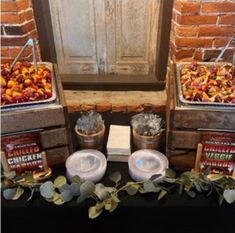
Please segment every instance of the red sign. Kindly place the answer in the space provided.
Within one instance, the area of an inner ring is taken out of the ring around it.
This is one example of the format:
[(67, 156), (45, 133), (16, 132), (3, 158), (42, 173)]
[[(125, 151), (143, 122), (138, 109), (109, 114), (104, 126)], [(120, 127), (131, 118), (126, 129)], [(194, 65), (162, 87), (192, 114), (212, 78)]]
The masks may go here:
[(14, 170), (18, 175), (26, 171), (35, 171), (39, 172), (44, 170), (44, 161), (42, 153), (40, 146), (40, 141), (39, 134), (34, 132), (21, 134), (13, 135), (7, 135), (1, 137), (2, 152), (2, 164), (5, 171)]
[(202, 136), (202, 150), (200, 168), (202, 172), (208, 168), (209, 166), (211, 169), (211, 173), (214, 174), (233, 175), (234, 171), (235, 163), (235, 133), (212, 132), (205, 132)]

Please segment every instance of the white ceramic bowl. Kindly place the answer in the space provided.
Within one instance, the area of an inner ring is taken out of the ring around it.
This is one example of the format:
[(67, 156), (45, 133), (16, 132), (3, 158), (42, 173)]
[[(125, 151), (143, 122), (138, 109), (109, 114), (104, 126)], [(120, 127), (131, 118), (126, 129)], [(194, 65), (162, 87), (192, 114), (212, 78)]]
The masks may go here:
[(73, 176), (77, 175), (83, 180), (89, 180), (95, 182), (95, 183), (101, 180), (105, 173), (107, 166), (107, 162), (106, 158), (103, 153), (97, 150), (89, 149), (86, 149), (75, 152), (68, 157), (66, 161), (66, 170), (67, 176), (70, 181)]
[(136, 152), (132, 153), (128, 161), (129, 171), (129, 173), (133, 180), (138, 181), (142, 181), (150, 179), (153, 175), (157, 174), (161, 174), (161, 176), (154, 181), (158, 181), (165, 177), (165, 170), (168, 168), (169, 164), (167, 157), (165, 155), (158, 151), (150, 149), (141, 149), (143, 150), (134, 151)]

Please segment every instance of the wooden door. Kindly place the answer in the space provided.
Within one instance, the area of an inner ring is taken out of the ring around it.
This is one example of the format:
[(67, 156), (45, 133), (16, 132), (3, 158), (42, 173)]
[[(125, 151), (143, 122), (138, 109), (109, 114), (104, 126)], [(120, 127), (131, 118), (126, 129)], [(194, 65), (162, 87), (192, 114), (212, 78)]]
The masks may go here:
[(107, 69), (108, 73), (125, 74), (142, 74), (146, 75), (155, 73), (156, 50), (158, 21), (159, 1), (157, 0), (106, 0), (106, 14), (107, 26), (106, 30), (107, 36)]
[(63, 0), (50, 0), (50, 8), (54, 38), (57, 56), (57, 61), (60, 73), (71, 74), (139, 74), (146, 75), (155, 73), (157, 34), (159, 7), (159, 0), (71, 0), (67, 1)]

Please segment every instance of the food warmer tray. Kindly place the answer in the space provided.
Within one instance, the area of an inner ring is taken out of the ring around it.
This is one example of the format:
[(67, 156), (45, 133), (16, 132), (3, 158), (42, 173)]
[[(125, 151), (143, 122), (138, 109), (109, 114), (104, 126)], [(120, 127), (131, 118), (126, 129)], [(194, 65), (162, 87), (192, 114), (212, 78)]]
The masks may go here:
[[(186, 106), (192, 106), (198, 107), (202, 106), (207, 107), (218, 107), (231, 108), (235, 108), (235, 104), (231, 103), (227, 103), (211, 102), (199, 102), (186, 100), (183, 95), (180, 80), (180, 71), (184, 65), (190, 64), (193, 62), (181, 62), (175, 64), (175, 75), (177, 90), (176, 94), (177, 93), (179, 101)], [(215, 66), (217, 63), (213, 62), (197, 62), (198, 65), (203, 65), (208, 67)], [(220, 65), (224, 65), (226, 64), (231, 66), (232, 68), (232, 64), (227, 62), (219, 62), (218, 64)]]
[(43, 100), (27, 102), (17, 103), (12, 104), (8, 104), (1, 106), (1, 111), (14, 110), (23, 107), (27, 108), (30, 107), (35, 107), (44, 104), (49, 104), (54, 103), (57, 97), (56, 92), (55, 75), (54, 76), (53, 64), (49, 62), (37, 62), (37, 65), (38, 67), (43, 66), (48, 66), (51, 71), (51, 77), (52, 91), (52, 95), (50, 98)]

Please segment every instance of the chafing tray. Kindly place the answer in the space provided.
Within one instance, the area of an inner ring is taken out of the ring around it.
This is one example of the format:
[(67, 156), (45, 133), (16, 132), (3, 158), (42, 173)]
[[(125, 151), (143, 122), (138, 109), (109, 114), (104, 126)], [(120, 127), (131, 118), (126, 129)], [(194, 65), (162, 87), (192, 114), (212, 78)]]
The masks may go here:
[(43, 66), (44, 67), (48, 67), (51, 71), (51, 76), (52, 92), (52, 96), (49, 98), (44, 100), (40, 100), (28, 102), (24, 102), (11, 104), (2, 105), (1, 108), (1, 110), (9, 110), (20, 107), (24, 107), (37, 106), (37, 105), (53, 103), (56, 99), (56, 90), (55, 77), (53, 68), (53, 64), (49, 62), (38, 62), (37, 65), (39, 67)]
[[(175, 78), (177, 90), (176, 92), (179, 100), (182, 104), (190, 106), (212, 106), (217, 107), (221, 106), (222, 107), (226, 107), (230, 108), (231, 107), (235, 107), (235, 104), (231, 103), (210, 102), (204, 102), (190, 101), (185, 99), (183, 95), (182, 88), (182, 86), (180, 82), (180, 72), (183, 66), (188, 65), (193, 63), (191, 62), (181, 62), (175, 64)], [(202, 65), (208, 67), (216, 66), (217, 64), (220, 65), (229, 65), (232, 67), (233, 67), (231, 63), (219, 62), (218, 63), (212, 62), (197, 62), (198, 65)]]

